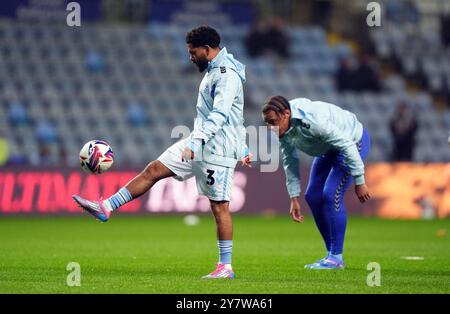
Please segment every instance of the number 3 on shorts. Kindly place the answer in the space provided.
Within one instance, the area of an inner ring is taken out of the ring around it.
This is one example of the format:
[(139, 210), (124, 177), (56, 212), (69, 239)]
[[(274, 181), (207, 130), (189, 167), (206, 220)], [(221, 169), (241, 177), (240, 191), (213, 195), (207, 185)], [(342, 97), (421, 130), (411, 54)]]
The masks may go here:
[(213, 185), (215, 183), (215, 179), (213, 178), (213, 174), (216, 172), (213, 170), (206, 169), (208, 176), (207, 175), (207, 180), (206, 184), (209, 185)]

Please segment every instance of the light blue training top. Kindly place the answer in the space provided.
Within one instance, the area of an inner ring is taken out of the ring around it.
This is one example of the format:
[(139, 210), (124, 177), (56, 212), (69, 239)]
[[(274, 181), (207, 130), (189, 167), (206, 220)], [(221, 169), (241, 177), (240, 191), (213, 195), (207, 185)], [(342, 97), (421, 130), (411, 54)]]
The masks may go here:
[(191, 134), (191, 142), (190, 147), (194, 152), (199, 151), (200, 147), (204, 147), (204, 160), (211, 163), (229, 167), (235, 167), (238, 160), (244, 157), (249, 152), (246, 143), (246, 134), (243, 114), (244, 104), (243, 83), (245, 83), (245, 66), (234, 58), (224, 47), (220, 51), (214, 59), (209, 62), (207, 71), (200, 85), (198, 98), (196, 107), (197, 111), (197, 116), (195, 120), (193, 132)]
[(289, 129), (280, 140), (280, 147), (286, 178), (286, 184), (290, 197), (298, 197), (301, 191), (300, 182), (300, 166), (297, 149), (302, 151), (311, 156), (321, 156), (332, 150), (336, 150), (342, 152), (346, 164), (357, 185), (364, 184), (364, 165), (357, 148), (356, 143), (361, 139), (363, 132), (363, 127), (354, 114), (335, 105), (320, 101), (314, 101), (304, 98), (299, 98), (289, 101), (291, 108), (291, 125)]

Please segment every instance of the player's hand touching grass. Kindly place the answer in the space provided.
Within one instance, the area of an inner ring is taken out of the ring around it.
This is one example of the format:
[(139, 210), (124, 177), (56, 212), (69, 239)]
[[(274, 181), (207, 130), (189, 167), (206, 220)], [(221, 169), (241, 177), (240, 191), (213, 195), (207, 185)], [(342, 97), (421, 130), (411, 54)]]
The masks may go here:
[(369, 190), (366, 184), (361, 184), (363, 185), (356, 185), (355, 188), (355, 192), (357, 196), (361, 203), (363, 203), (369, 200), (371, 197)]
[(303, 223), (304, 219), (304, 217), (301, 213), (301, 209), (299, 199), (298, 197), (293, 197), (292, 199), (291, 197), (290, 213), (294, 221), (299, 223)]

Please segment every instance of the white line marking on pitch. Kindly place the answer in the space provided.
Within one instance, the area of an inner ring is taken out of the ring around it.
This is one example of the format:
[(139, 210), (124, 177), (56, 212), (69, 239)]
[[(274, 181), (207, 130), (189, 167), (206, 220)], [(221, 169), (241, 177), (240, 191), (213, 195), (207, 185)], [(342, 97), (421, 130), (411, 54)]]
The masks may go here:
[(400, 259), (409, 260), (424, 260), (424, 257), (416, 256), (403, 256), (399, 258), (402, 258)]

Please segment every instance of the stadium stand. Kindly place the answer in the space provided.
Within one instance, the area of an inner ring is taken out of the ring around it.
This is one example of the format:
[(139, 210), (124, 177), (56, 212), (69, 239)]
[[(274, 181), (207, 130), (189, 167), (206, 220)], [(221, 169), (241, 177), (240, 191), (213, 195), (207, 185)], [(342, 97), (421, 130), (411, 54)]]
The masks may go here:
[[(119, 26), (91, 25), (83, 27), (83, 31), (52, 25), (33, 25), (2, 21), (0, 27), (0, 132), (8, 140), (12, 159), (15, 163), (38, 163), (43, 158), (41, 146), (46, 144), (45, 157), (50, 163), (66, 162), (72, 166), (78, 163), (78, 151), (87, 140), (98, 138), (106, 140), (116, 149), (116, 163), (121, 164), (141, 165), (155, 158), (175, 140), (170, 137), (172, 128), (177, 125), (193, 126), (198, 83), (202, 79), (190, 63), (185, 46), (184, 36), (187, 26), (154, 24), (146, 26), (124, 25)], [(338, 92), (333, 79), (342, 57), (353, 57), (353, 52), (347, 44), (329, 45), (325, 31), (318, 26), (288, 27), (287, 31), (292, 40), (292, 57), (280, 66), (275, 59), (268, 57), (254, 59), (247, 56), (243, 41), (248, 31), (247, 27), (230, 25), (219, 29), (223, 45), (247, 66), (247, 82), (246, 125), (261, 125), (260, 106), (269, 95), (282, 94), (289, 98), (304, 97), (332, 102), (356, 113), (372, 135), (373, 147), (369, 161), (385, 161), (389, 159), (391, 143), (388, 125), (398, 103), (403, 102), (413, 107), (419, 119), (418, 146), (414, 158), (416, 162), (450, 161), (450, 153), (446, 144), (450, 122), (450, 112), (441, 113), (434, 109), (431, 95), (423, 91), (412, 93), (407, 90), (402, 76), (393, 76), (384, 80), (382, 92)], [(399, 57), (406, 74), (424, 73), (431, 91), (450, 86), (450, 50), (439, 46), (435, 35), (414, 36), (414, 41), (404, 34), (402, 29), (393, 28), (388, 32), (373, 32), (373, 39), (377, 44), (379, 57)], [(427, 54), (423, 55), (422, 45), (428, 45)]]

